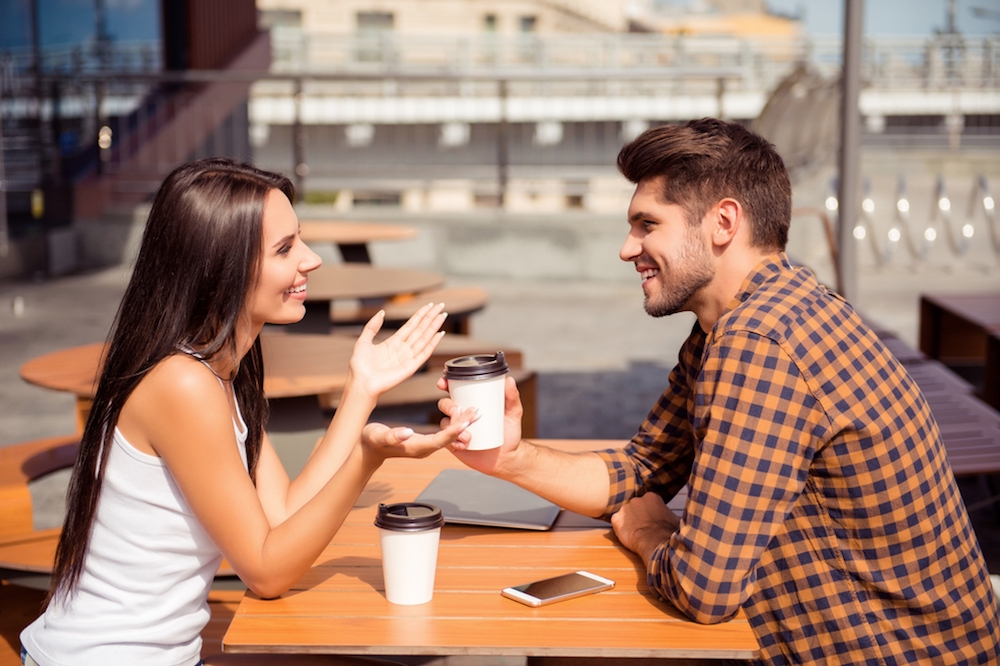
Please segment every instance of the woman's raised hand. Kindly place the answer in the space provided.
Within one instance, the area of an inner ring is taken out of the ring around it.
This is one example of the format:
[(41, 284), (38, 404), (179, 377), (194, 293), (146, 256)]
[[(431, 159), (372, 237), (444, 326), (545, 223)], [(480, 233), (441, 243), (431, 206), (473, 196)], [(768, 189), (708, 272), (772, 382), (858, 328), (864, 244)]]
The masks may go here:
[(350, 362), (350, 370), (359, 387), (373, 398), (377, 398), (410, 376), (426, 362), (445, 333), (439, 330), (447, 315), (443, 310), (444, 305), (431, 303), (422, 307), (392, 335), (380, 343), (375, 343), (374, 338), (381, 328), (385, 316), (383, 310), (376, 314), (364, 327), (355, 346)]
[(470, 424), (479, 418), (479, 414), (473, 408), (460, 413), (437, 432), (430, 434), (417, 433), (408, 427), (391, 427), (374, 421), (365, 426), (362, 435), (362, 443), (382, 459), (394, 457), (409, 457), (422, 458), (442, 448), (446, 448), (453, 451), (465, 449), (468, 445), (470, 438), (466, 430)]

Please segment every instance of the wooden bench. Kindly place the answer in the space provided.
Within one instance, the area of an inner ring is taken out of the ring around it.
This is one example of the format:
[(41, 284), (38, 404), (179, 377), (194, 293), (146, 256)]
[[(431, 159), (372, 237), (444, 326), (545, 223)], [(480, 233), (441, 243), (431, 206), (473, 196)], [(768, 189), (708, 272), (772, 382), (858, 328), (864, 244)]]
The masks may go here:
[(28, 483), (33, 480), (52, 472), (74, 466), (79, 446), (78, 434), (47, 438), (25, 443), (0, 447), (0, 539), (33, 532), (33, 505)]
[(922, 294), (920, 300), (920, 350), (930, 358), (940, 360), (970, 381), (982, 399), (1000, 410), (1000, 340), (995, 339), (1000, 333), (1000, 292), (959, 294)]
[[(933, 298), (923, 297), (921, 301), (921, 350), (914, 349), (891, 332), (872, 326), (883, 343), (906, 368), (907, 372), (920, 388), (938, 424), (951, 468), (956, 477), (977, 483), (986, 499), (969, 506), (970, 510), (995, 505), (1000, 499), (995, 490), (996, 475), (1000, 474), (1000, 413), (977, 395), (977, 387), (945, 363), (961, 351), (968, 352), (970, 340), (977, 340), (981, 332), (968, 325), (959, 326), (959, 331), (942, 331), (953, 324), (954, 315), (948, 313)], [(943, 362), (927, 356), (942, 357)]]
[(363, 325), (381, 309), (385, 311), (385, 327), (390, 328), (397, 328), (413, 315), (421, 306), (431, 302), (445, 304), (445, 310), (449, 315), (443, 328), (452, 333), (469, 335), (469, 317), (485, 307), (490, 297), (484, 289), (473, 286), (436, 289), (398, 296), (379, 303), (355, 302), (334, 302), (331, 312), (331, 320), (335, 328), (347, 326)]

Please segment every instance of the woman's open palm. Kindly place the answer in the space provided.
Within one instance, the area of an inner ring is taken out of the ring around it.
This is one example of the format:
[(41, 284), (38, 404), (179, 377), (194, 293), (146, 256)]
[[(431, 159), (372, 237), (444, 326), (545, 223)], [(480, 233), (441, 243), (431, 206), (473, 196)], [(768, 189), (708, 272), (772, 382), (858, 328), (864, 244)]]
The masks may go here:
[(378, 343), (373, 340), (384, 322), (384, 312), (380, 311), (366, 324), (357, 341), (350, 361), (350, 368), (360, 387), (373, 397), (377, 398), (410, 376), (426, 362), (445, 333), (439, 330), (447, 315), (443, 310), (444, 305), (431, 303), (422, 307), (390, 337)]

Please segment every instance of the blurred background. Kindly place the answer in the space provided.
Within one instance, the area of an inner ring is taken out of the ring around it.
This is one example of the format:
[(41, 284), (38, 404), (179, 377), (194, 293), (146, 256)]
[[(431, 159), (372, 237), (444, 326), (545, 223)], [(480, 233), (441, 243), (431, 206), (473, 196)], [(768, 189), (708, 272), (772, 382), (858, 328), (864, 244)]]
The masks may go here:
[[(974, 459), (959, 481), (992, 574), (1000, 574), (1000, 444), (1000, 390), (987, 406), (984, 377), (1000, 378), (1000, 359), (988, 371), (986, 344), (1000, 358), (1000, 311), (983, 315), (995, 332), (958, 330), (950, 370), (921, 354), (921, 295), (1000, 298), (1000, 231), (993, 191), (1000, 186), (1000, 0), (452, 0), (0, 0), (0, 447), (77, 432), (77, 402), (74, 394), (30, 384), (21, 377), (21, 366), (47, 354), (105, 340), (130, 273), (153, 193), (161, 179), (181, 162), (212, 155), (232, 156), (286, 174), (297, 183), (299, 219), (383, 223), (416, 231), (404, 239), (367, 244), (373, 267), (438, 273), (448, 288), (486, 290), (489, 302), (467, 319), (472, 338), (519, 355), (534, 384), (538, 437), (628, 439), (661, 392), (694, 321), (689, 312), (659, 320), (647, 317), (635, 267), (618, 259), (632, 187), (614, 168), (620, 147), (649, 127), (713, 115), (742, 123), (773, 141), (792, 174), (794, 211), (788, 253), (853, 303), (934, 394), (950, 458), (961, 448)], [(61, 525), (69, 469), (30, 481), (35, 529)], [(332, 243), (314, 245), (328, 265), (347, 261)], [(842, 110), (843, 71), (860, 89)], [(310, 447), (321, 431), (308, 424), (293, 435)], [(415, 401), (417, 419), (431, 411), (438, 394)], [(864, 8), (857, 27), (849, 8)], [(381, 417), (408, 420), (414, 411)], [(946, 376), (935, 388), (925, 378)]]
[[(860, 72), (857, 210), (841, 216), (837, 206), (845, 5), (827, 0), (3, 0), (0, 9), (0, 445), (73, 431), (72, 396), (29, 386), (17, 374), (24, 361), (57, 348), (104, 340), (123, 288), (155, 187), (178, 163), (202, 156), (227, 154), (291, 176), (297, 184), (299, 217), (400, 223), (419, 230), (411, 239), (370, 245), (374, 265), (440, 271), (451, 285), (480, 285), (489, 291), (489, 305), (471, 319), (473, 335), (523, 350), (526, 365), (539, 373), (539, 435), (557, 437), (629, 437), (659, 393), (693, 320), (683, 315), (655, 321), (646, 316), (633, 267), (618, 260), (631, 188), (613, 166), (620, 147), (648, 127), (712, 115), (740, 121), (775, 143), (792, 174), (795, 210), (789, 252), (835, 289), (839, 283), (833, 250), (844, 225), (856, 288), (850, 298), (865, 315), (913, 347), (917, 346), (920, 293), (1000, 291), (1000, 231), (992, 191), (1000, 185), (1000, 2), (996, 0), (869, 0), (864, 3)], [(342, 261), (332, 247), (317, 247), (329, 264)]]
[[(73, 433), (84, 399), (21, 378), (24, 364), (106, 338), (130, 273), (153, 193), (162, 178), (183, 161), (215, 155), (236, 157), (290, 176), (297, 185), (299, 219), (379, 223), (413, 231), (406, 238), (367, 244), (372, 267), (435, 274), (450, 289), (483, 290), (489, 297), (465, 312), (472, 343), (518, 355), (534, 389), (538, 437), (629, 439), (660, 393), (694, 320), (689, 312), (658, 320), (645, 315), (639, 277), (617, 254), (628, 230), (625, 215), (632, 189), (614, 167), (621, 146), (649, 127), (713, 115), (742, 123), (773, 141), (790, 171), (795, 201), (788, 253), (849, 299), (918, 379), (939, 422), (990, 571), (1000, 583), (1000, 287), (1000, 231), (993, 191), (1000, 186), (1000, 0), (199, 0), (0, 0), (0, 448)], [(61, 525), (69, 469), (29, 480), (34, 529)], [(953, 341), (927, 357), (926, 293), (952, 306), (989, 294), (990, 312), (974, 304), (960, 319), (946, 312), (934, 334)], [(308, 453), (324, 425), (297, 421), (283, 434), (271, 421), (271, 437)], [(426, 418), (438, 396), (431, 377), (430, 390), (382, 419)], [(334, 266), (350, 260), (328, 241), (313, 247)], [(30, 608), (22, 623), (1, 636), (15, 661), (16, 631), (34, 616)], [(0, 470), (0, 485), (23, 482), (16, 464)], [(993, 406), (981, 399), (992, 376)], [(933, 359), (946, 354), (955, 362), (949, 368)]]
[[(6, 0), (0, 7), (0, 153), (0, 279), (47, 278), (127, 262), (142, 225), (149, 196), (163, 176), (181, 161), (207, 155), (233, 155), (295, 177), (304, 211), (348, 218), (402, 218), (426, 231), (410, 246), (397, 246), (393, 262), (441, 268), (453, 276), (620, 280), (627, 273), (602, 245), (602, 234), (622, 235), (604, 219), (620, 221), (631, 190), (613, 167), (619, 146), (651, 125), (713, 115), (747, 123), (777, 145), (794, 176), (797, 218), (790, 251), (834, 282), (822, 216), (836, 221), (836, 158), (843, 3), (812, 0), (222, 0), (211, 2), (147, 0)], [(1000, 251), (991, 190), (1000, 176), (1000, 4), (995, 0), (870, 0), (865, 4), (860, 106), (862, 123), (857, 246), (862, 282), (875, 270), (896, 266), (926, 270), (993, 271)]]

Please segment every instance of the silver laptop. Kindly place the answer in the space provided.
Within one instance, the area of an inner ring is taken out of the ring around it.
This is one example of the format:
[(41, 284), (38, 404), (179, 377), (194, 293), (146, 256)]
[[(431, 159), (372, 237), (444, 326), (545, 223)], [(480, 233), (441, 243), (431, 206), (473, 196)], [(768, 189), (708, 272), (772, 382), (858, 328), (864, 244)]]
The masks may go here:
[(560, 507), (512, 483), (491, 477), (471, 469), (449, 469), (441, 472), (420, 494), (415, 501), (433, 504), (441, 509), (447, 523), (538, 530), (549, 530), (560, 513)]

